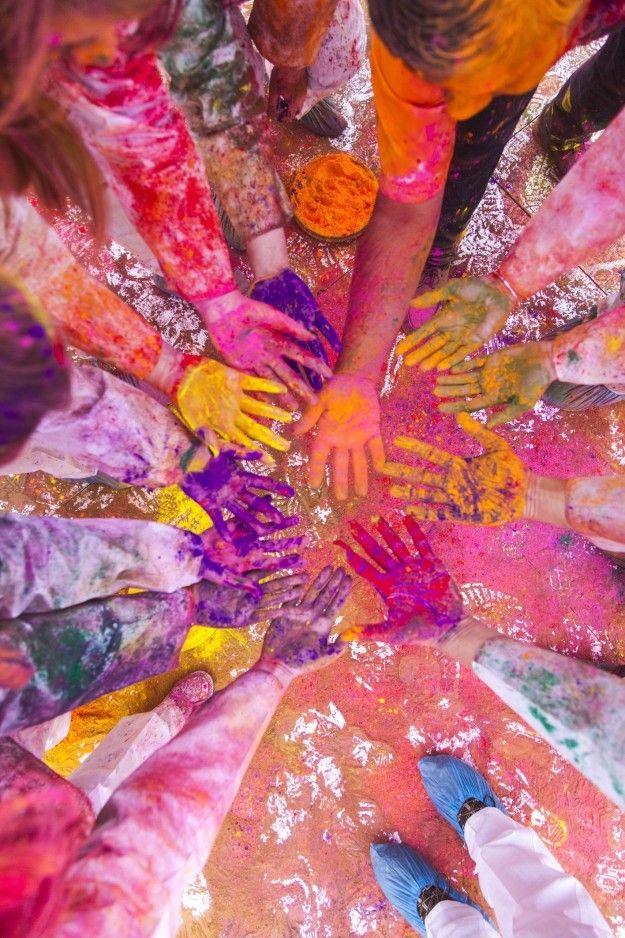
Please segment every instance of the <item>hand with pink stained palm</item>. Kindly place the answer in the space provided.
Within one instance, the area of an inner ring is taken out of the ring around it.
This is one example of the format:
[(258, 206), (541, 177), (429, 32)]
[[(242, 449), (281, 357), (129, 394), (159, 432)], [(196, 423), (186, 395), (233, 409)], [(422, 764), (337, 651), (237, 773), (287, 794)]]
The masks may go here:
[(371, 583), (387, 604), (387, 617), (383, 622), (350, 628), (340, 636), (344, 641), (365, 638), (397, 644), (410, 641), (439, 641), (456, 626), (463, 617), (463, 604), (458, 589), (444, 566), (432, 551), (426, 537), (412, 517), (404, 517), (403, 522), (415, 546), (409, 548), (390, 525), (382, 518), (375, 527), (388, 549), (383, 546), (357, 522), (352, 522), (350, 526), (353, 536), (373, 563), (366, 559), (341, 540), (334, 542), (345, 551), (347, 560), (352, 569)]

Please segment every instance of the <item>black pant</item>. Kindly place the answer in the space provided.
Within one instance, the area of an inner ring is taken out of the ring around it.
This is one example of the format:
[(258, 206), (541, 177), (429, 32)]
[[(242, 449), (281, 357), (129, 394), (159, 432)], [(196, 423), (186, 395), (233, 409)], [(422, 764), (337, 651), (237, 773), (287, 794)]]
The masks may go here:
[[(534, 94), (534, 89), (523, 95), (497, 97), (482, 111), (468, 120), (458, 123), (454, 150), (444, 194), (441, 216), (428, 263), (434, 266), (444, 266), (453, 259), (458, 241), (482, 198), (492, 174), (522, 114)], [(625, 27), (610, 34), (601, 49), (576, 70), (562, 87), (553, 102), (552, 133), (567, 139), (588, 135), (605, 127), (625, 105)]]

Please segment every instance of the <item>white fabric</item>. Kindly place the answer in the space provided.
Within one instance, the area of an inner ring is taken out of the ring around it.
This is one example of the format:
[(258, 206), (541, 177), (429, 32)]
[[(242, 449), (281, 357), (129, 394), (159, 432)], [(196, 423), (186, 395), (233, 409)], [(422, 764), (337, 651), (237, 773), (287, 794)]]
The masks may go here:
[[(567, 874), (533, 830), (519, 824), (496, 808), (485, 808), (471, 817), (465, 827), (465, 837), (468, 850), (475, 863), (481, 889), (485, 898), (495, 911), (499, 928), (503, 938), (603, 938), (610, 938), (612, 932), (584, 887), (573, 877)], [(484, 931), (476, 916), (471, 919), (458, 913), (459, 903), (445, 902), (435, 907), (426, 919), (428, 938), (459, 938), (492, 935), (492, 930)], [(458, 921), (463, 930), (455, 930)]]
[(492, 938), (499, 934), (486, 921), (479, 911), (473, 907), (453, 900), (449, 900), (438, 903), (425, 919), (426, 931), (427, 938)]

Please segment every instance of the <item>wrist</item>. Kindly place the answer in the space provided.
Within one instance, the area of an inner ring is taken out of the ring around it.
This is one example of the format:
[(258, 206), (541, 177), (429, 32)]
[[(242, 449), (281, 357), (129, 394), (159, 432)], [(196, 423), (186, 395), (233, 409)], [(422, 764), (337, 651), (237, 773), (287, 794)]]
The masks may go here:
[(230, 311), (240, 304), (243, 299), (243, 295), (237, 287), (219, 296), (194, 300), (194, 304), (198, 311), (205, 326), (210, 330), (211, 326), (219, 322), (227, 316)]
[(509, 300), (511, 305), (511, 309), (521, 304), (525, 298), (520, 289), (515, 282), (512, 274), (507, 266), (505, 260), (501, 266), (497, 269), (489, 274), (489, 279), (495, 282), (498, 289), (505, 293)]
[(284, 228), (280, 227), (252, 237), (246, 244), (246, 253), (256, 281), (273, 279), (289, 267), (289, 259)]
[(338, 361), (334, 370), (334, 376), (344, 375), (370, 382), (376, 388), (380, 370), (377, 364), (362, 364), (358, 365), (345, 362)]
[(562, 527), (569, 527), (566, 516), (566, 480), (540, 475), (533, 472), (528, 472), (526, 498), (523, 516), (525, 519), (539, 521)]
[(253, 667), (253, 671), (268, 674), (274, 678), (285, 691), (296, 676), (287, 665), (276, 659), (266, 659), (261, 657)]
[(482, 622), (470, 616), (466, 616), (451, 630), (436, 643), (436, 648), (450, 658), (457, 660), (470, 667), (485, 642), (503, 637)]
[(558, 380), (557, 368), (555, 364), (554, 347), (554, 341), (545, 339), (536, 344), (540, 347), (541, 359), (542, 363), (546, 370), (552, 382)]
[(169, 397), (173, 396), (176, 388), (180, 382), (188, 364), (187, 359), (190, 357), (163, 340), (158, 360), (146, 379), (149, 384)]

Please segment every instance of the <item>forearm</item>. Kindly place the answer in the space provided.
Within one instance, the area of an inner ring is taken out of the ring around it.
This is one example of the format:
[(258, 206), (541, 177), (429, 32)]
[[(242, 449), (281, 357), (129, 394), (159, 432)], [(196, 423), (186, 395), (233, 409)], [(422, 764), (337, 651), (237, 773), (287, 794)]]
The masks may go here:
[(59, 611), (31, 615), (3, 622), (0, 631), (0, 661), (13, 660), (32, 672), (32, 677), (18, 689), (0, 688), (0, 735), (43, 722), (120, 688), (169, 670), (174, 666), (193, 618), (196, 603), (191, 589), (170, 594), (146, 593), (96, 600)]
[[(107, 933), (112, 922), (119, 929), (137, 934), (151, 935), (167, 907), (177, 912), (184, 887), (203, 868), (224, 818), (230, 808), (248, 766), (287, 686), (288, 678), (253, 668), (211, 699), (172, 741), (153, 755), (116, 791), (99, 817), (92, 836), (68, 875), (60, 935), (79, 934), (79, 926), (93, 934)], [(92, 889), (98, 898), (93, 902)]]
[(625, 145), (625, 111), (622, 111), (589, 150), (556, 187), (524, 230), (511, 252), (500, 267), (501, 272), (511, 284), (521, 300), (532, 295), (586, 259), (588, 255), (613, 243), (625, 230), (625, 204), (621, 196), (625, 185), (625, 169), (622, 156)]
[(155, 522), (114, 519), (67, 519), (9, 514), (0, 517), (0, 551), (3, 561), (0, 571), (0, 618), (9, 619), (24, 613), (33, 614), (70, 607), (96, 598), (108, 596), (129, 587), (170, 592), (198, 581), (203, 552), (200, 538), (190, 532)]
[(618, 306), (589, 321), (555, 337), (551, 343), (551, 357), (557, 378), (562, 381), (586, 385), (597, 384), (625, 384), (625, 306)]
[(306, 67), (314, 62), (335, 9), (337, 0), (297, 0), (287, 3), (283, 0), (255, 0), (248, 26), (252, 37), (261, 54), (273, 64), (294, 67)]
[(365, 233), (360, 240), (355, 262), (346, 327), (343, 336), (343, 350), (336, 367), (337, 372), (357, 374), (376, 381), (387, 361), (410, 302), (414, 295), (435, 233), (441, 206), (442, 194), (420, 204), (398, 203), (379, 193), (372, 219)]

